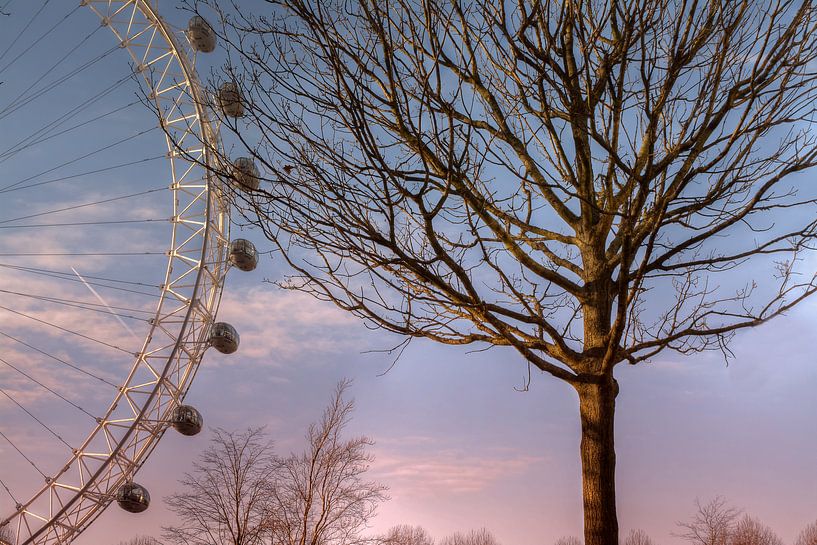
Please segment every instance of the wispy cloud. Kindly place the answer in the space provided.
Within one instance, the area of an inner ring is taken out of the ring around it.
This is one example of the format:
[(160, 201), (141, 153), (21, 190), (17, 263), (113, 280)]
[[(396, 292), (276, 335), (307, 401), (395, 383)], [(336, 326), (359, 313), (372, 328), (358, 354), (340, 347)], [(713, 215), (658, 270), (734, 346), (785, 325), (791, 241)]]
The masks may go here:
[(226, 293), (219, 312), (219, 320), (229, 322), (236, 327), (241, 337), (240, 351), (242, 358), (249, 358), (260, 364), (275, 366), (306, 358), (316, 354), (328, 354), (359, 344), (360, 338), (355, 332), (356, 319), (328, 304), (303, 293), (283, 290), (270, 286), (253, 287), (245, 291), (230, 290)]
[(532, 456), (513, 449), (492, 448), (484, 452), (474, 452), (458, 447), (440, 448), (440, 439), (428, 437), (411, 437), (398, 440), (380, 440), (375, 450), (376, 459), (371, 470), (377, 478), (387, 484), (400, 495), (425, 496), (438, 496), (442, 494), (469, 494), (482, 491), (501, 479), (531, 471), (531, 467), (544, 463), (545, 457)]

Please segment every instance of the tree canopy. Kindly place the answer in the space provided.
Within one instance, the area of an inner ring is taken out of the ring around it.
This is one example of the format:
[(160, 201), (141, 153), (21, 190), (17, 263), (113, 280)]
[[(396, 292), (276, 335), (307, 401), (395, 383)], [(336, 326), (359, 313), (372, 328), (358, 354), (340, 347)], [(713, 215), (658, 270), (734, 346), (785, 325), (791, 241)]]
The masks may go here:
[[(249, 222), (260, 228), (294, 273), (281, 285), (309, 292), (391, 332), (453, 344), (482, 344), (514, 348), (528, 365), (573, 385), (580, 399), (586, 545), (616, 545), (614, 419), (617, 363), (639, 364), (668, 349), (683, 353), (720, 349), (726, 356), (732, 335), (784, 313), (817, 290), (814, 270), (803, 261), (817, 234), (817, 191), (801, 173), (817, 162), (817, 139), (814, 135), (817, 10), (810, 1), (587, 0), (515, 2), (484, 0), (270, 0), (262, 13), (230, 11), (213, 2), (203, 2), (220, 13), (218, 31), (230, 57), (223, 76), (238, 84), (247, 106), (242, 120), (224, 119), (238, 150), (261, 166), (261, 188), (233, 195)], [(224, 156), (219, 174), (236, 180), (231, 157)]]

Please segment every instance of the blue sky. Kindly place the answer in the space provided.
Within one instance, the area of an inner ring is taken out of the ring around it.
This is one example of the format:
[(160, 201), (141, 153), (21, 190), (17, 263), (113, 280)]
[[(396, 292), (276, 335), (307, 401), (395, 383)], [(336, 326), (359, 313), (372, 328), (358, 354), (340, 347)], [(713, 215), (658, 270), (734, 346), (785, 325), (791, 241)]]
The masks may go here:
[[(266, 255), (253, 273), (230, 272), (219, 317), (235, 325), (243, 337), (240, 351), (231, 357), (209, 351), (187, 399), (203, 413), (207, 426), (231, 429), (265, 425), (281, 454), (301, 448), (305, 427), (318, 416), (338, 379), (352, 377), (357, 409), (349, 432), (366, 434), (376, 442), (371, 475), (390, 487), (391, 500), (382, 506), (371, 531), (380, 532), (397, 523), (424, 525), (436, 536), (486, 525), (506, 545), (544, 545), (563, 535), (581, 535), (581, 509), (577, 401), (570, 387), (535, 373), (529, 391), (519, 392), (528, 371), (516, 353), (502, 349), (478, 351), (414, 340), (392, 369), (393, 356), (378, 352), (398, 344), (398, 337), (366, 329), (360, 322), (302, 294), (280, 290), (263, 280), (280, 278), (287, 271), (272, 257)], [(650, 364), (618, 368), (620, 390), (617, 420), (619, 510), (622, 529), (643, 528), (659, 543), (677, 543), (675, 522), (691, 515), (695, 498), (705, 500), (720, 495), (772, 526), (787, 543), (817, 516), (817, 435), (812, 424), (817, 405), (813, 342), (817, 300), (767, 326), (739, 334), (731, 344), (736, 356), (727, 367), (715, 353), (689, 357), (667, 353)], [(136, 517), (112, 507), (76, 542), (81, 545), (112, 544), (137, 534), (159, 535), (161, 525), (173, 522), (161, 502), (208, 441), (207, 433), (188, 439), (169, 431), (138, 477), (155, 498), (150, 511)], [(5, 186), (150, 127), (153, 115), (135, 103), (107, 120), (26, 150), (0, 166)], [(54, 183), (24, 192), (0, 194), (0, 221), (35, 211), (164, 183), (163, 161), (154, 160), (109, 172), (82, 176), (82, 183)], [(12, 253), (28, 247), (75, 251), (101, 241), (104, 247), (163, 248), (162, 233), (150, 225), (86, 227), (81, 231), (32, 229), (0, 230), (0, 252)], [(83, 96), (128, 74), (127, 58), (119, 51), (2, 123), (0, 146), (3, 150)], [(44, 42), (0, 75), (0, 110), (15, 96), (14, 87), (39, 76), (65, 48), (96, 27), (93, 14), (76, 13)], [(88, 420), (3, 367), (0, 383), (70, 442), (87, 432)], [(110, 391), (65, 371), (5, 340), (0, 346), (3, 358), (22, 362), (77, 396), (92, 412), (110, 401)], [(23, 438), (39, 465), (55, 467), (66, 459), (56, 440), (10, 402), (0, 398), (0, 431)], [(52, 257), (37, 257), (33, 265), (108, 272), (148, 283), (160, 282), (162, 265), (154, 260)], [(65, 176), (160, 155), (164, 148), (159, 131), (152, 131), (118, 148), (57, 170), (53, 175)], [(50, 351), (86, 361), (94, 371), (115, 376), (127, 363), (105, 349), (43, 333)], [(95, 206), (92, 211), (61, 216), (62, 221), (152, 218), (164, 205), (148, 196), (124, 206)], [(44, 290), (89, 299), (86, 288), (1, 270), (0, 289)], [(0, 478), (22, 491), (38, 486), (42, 479), (5, 444), (0, 444)], [(113, 342), (129, 343), (129, 333), (109, 316), (83, 316), (86, 326)], [(134, 101), (136, 88), (132, 84), (98, 101), (76, 120), (86, 119)], [(99, 33), (52, 74), (84, 62), (114, 45), (110, 35)], [(22, 0), (9, 4), (13, 17), (0, 18), (0, 52), (20, 27)], [(38, 332), (19, 316), (0, 313), (0, 330)], [(70, 322), (71, 316), (4, 296), (14, 307)], [(51, 1), (41, 31), (74, 7)], [(150, 303), (121, 293), (103, 292), (107, 300), (148, 309)], [(162, 0), (163, 14), (180, 28), (187, 16)], [(204, 74), (219, 61), (216, 55), (200, 63)], [(255, 240), (264, 249), (257, 233), (236, 231), (232, 234)], [(4, 496), (0, 507), (7, 512), (10, 500)]]

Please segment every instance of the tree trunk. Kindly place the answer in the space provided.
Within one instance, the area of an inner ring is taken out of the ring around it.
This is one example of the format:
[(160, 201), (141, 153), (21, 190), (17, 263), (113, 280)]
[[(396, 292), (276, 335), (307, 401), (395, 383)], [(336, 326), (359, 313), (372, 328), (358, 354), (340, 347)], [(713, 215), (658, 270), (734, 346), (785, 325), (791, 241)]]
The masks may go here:
[(614, 423), (615, 401), (618, 391), (618, 385), (612, 377), (605, 377), (599, 382), (575, 384), (579, 396), (582, 433), (580, 450), (581, 454), (584, 513), (584, 527), (585, 545), (618, 545), (618, 526), (615, 496), (615, 472)]

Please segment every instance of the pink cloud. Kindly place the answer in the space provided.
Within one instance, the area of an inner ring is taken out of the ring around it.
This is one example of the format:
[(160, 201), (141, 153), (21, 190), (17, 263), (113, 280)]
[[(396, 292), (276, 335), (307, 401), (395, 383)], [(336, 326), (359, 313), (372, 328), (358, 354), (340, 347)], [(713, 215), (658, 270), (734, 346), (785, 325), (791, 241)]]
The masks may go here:
[(282, 290), (271, 286), (255, 287), (242, 291), (235, 289), (226, 289), (217, 320), (230, 322), (238, 331), (241, 337), (240, 355), (262, 364), (276, 366), (313, 355), (338, 353), (360, 345), (360, 335), (354, 326), (359, 323), (355, 318), (326, 303), (300, 292)]
[(482, 491), (504, 478), (530, 471), (532, 467), (543, 463), (546, 458), (526, 454), (512, 449), (493, 448), (487, 452), (475, 453), (462, 448), (449, 448), (439, 449), (440, 440), (424, 437), (417, 437), (401, 441), (380, 441), (375, 449), (375, 461), (371, 469), (376, 478), (386, 483), (398, 494), (424, 497), (457, 494), (471, 494)]

